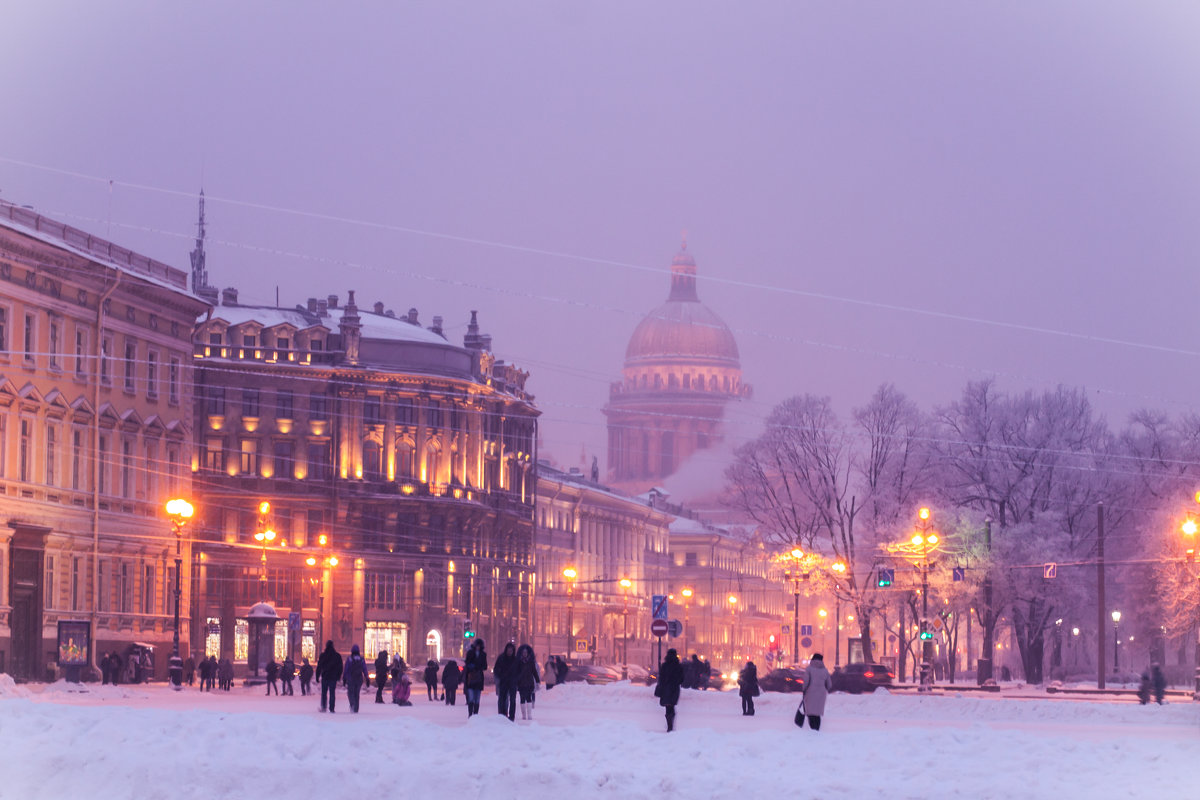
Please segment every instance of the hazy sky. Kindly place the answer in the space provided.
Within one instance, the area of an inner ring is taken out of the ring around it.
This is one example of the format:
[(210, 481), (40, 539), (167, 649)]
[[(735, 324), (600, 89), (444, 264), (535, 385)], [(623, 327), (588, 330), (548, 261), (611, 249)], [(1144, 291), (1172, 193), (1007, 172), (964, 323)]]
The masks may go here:
[(584, 446), (604, 459), (603, 405), (636, 321), (666, 297), (669, 265), (684, 227), (698, 265), (700, 296), (733, 328), (755, 397), (737, 412), (744, 422), (763, 418), (774, 403), (795, 392), (829, 394), (843, 412), (864, 401), (881, 381), (892, 381), (926, 407), (953, 399), (967, 380), (996, 374), (1005, 389), (1082, 385), (1116, 426), (1137, 406), (1192, 409), (1200, 387), (1200, 3), (1113, 3), (526, 2), (334, 3), (65, 3), (7, 0), (0, 16), (0, 196), (185, 268), (201, 181), (208, 195), (211, 283), (239, 287), (243, 303), (292, 303), (356, 288), (359, 303), (442, 316), (457, 343), (475, 307), (499, 357), (528, 368), (543, 416), (543, 447), (572, 465)]

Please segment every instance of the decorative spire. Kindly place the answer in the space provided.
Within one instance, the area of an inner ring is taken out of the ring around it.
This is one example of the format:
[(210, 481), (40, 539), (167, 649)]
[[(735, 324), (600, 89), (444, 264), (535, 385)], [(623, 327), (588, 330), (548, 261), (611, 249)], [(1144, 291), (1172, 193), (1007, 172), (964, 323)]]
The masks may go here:
[(682, 233), (682, 242), (681, 249), (672, 260), (672, 273), (669, 300), (698, 302), (698, 297), (696, 289), (696, 266), (694, 258), (687, 251), (687, 233), (686, 228)]
[(204, 249), (204, 243), (206, 234), (205, 217), (205, 198), (203, 189), (201, 189), (199, 197), (199, 209), (198, 230), (195, 247), (190, 254), (192, 270), (192, 292), (200, 297), (208, 287), (208, 278), (205, 264), (206, 256)]

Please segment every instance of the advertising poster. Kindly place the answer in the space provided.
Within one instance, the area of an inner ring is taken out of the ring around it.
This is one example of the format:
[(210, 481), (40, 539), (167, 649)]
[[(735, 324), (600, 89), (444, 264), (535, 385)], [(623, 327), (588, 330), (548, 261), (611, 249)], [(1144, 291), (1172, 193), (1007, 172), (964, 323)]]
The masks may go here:
[(58, 625), (58, 667), (82, 667), (88, 665), (90, 658), (91, 637), (90, 632), (90, 623), (86, 621), (79, 621), (59, 620)]

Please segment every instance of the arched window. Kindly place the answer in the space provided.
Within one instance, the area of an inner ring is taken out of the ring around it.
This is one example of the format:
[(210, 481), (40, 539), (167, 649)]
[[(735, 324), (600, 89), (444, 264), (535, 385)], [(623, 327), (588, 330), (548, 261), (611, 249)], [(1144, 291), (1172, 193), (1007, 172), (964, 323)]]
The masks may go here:
[(668, 377), (668, 388), (673, 389), (678, 388), (678, 377), (672, 372)]
[(395, 452), (395, 469), (397, 479), (415, 477), (415, 453), (414, 448), (411, 442), (402, 440), (396, 443)]
[(372, 439), (368, 439), (363, 442), (363, 477), (368, 480), (380, 480), (384, 477), (383, 449), (378, 442)]
[(656, 373), (654, 376), (654, 389), (661, 389), (663, 386), (662, 378), (661, 374)]
[(709, 377), (709, 391), (717, 391), (718, 389), (717, 377), (714, 375)]
[(439, 451), (436, 445), (430, 444), (425, 451), (422, 472), (423, 472), (422, 479), (428, 483), (434, 483), (438, 482)]

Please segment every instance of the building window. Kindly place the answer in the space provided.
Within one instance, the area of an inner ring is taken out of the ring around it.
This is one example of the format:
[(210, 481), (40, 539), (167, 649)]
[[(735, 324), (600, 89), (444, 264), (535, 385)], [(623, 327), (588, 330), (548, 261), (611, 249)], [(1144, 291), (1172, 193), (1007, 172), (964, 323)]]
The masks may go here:
[(142, 605), (142, 613), (149, 614), (153, 614), (155, 610), (156, 578), (155, 569), (154, 565), (146, 564), (144, 570)]
[(145, 498), (153, 502), (156, 498), (156, 487), (158, 470), (159, 466), (157, 462), (157, 444), (149, 441), (145, 446), (144, 476)]
[(327, 418), (327, 399), (325, 395), (314, 393), (309, 397), (309, 418), (315, 420), (323, 420)]
[(224, 456), (223, 439), (220, 437), (210, 437), (205, 440), (204, 463), (204, 469), (209, 472), (223, 472), (225, 467), (224, 462)]
[(367, 572), (364, 582), (365, 605), (367, 609), (377, 611), (393, 611), (403, 609), (407, 606), (409, 585), (405, 575), (397, 573)]
[(7, 461), (7, 432), (6, 417), (0, 413), (0, 477), (4, 477), (7, 473), (6, 467)]
[(243, 347), (250, 348), (254, 348), (256, 345), (256, 335), (243, 335)]
[(122, 439), (121, 489), (121, 496), (125, 498), (131, 498), (133, 495), (133, 442), (128, 439)]
[(29, 482), (32, 465), (32, 426), (28, 419), (20, 419), (19, 465), (19, 481)]
[(111, 377), (110, 362), (112, 350), (112, 338), (107, 336), (102, 339), (101, 345), (100, 374), (101, 382), (107, 384), (111, 384)]
[(292, 391), (287, 389), (282, 389), (277, 392), (276, 399), (276, 419), (293, 419), (294, 409), (294, 396)]
[(125, 391), (131, 393), (135, 391), (136, 342), (128, 339), (125, 344), (124, 359), (124, 387)]
[(131, 613), (133, 593), (133, 577), (130, 573), (129, 564), (124, 562), (120, 564), (118, 592), (118, 611), (121, 613)]
[(397, 478), (411, 478), (415, 477), (415, 451), (413, 447), (410, 443), (401, 441), (397, 445), (395, 451), (395, 467)]
[(274, 474), (275, 478), (290, 479), (294, 476), (294, 447), (292, 441), (278, 441), (274, 443)]
[(76, 376), (83, 377), (86, 373), (86, 338), (84, 329), (81, 327), (76, 327), (75, 332), (75, 372)]
[(372, 440), (366, 440), (363, 444), (363, 465), (364, 477), (370, 480), (380, 480), (384, 477), (383, 450), (378, 443)]
[(83, 557), (73, 557), (72, 562), (70, 593), (70, 608), (74, 611), (84, 611), (86, 592), (86, 575), (85, 568), (87, 560)]
[(46, 428), (46, 436), (45, 483), (49, 486), (56, 486), (56, 463), (57, 465), (56, 453), (58, 444), (57, 439), (57, 428), (49, 424)]
[(428, 427), (434, 429), (441, 428), (443, 423), (442, 410), (440, 404), (436, 401), (432, 401), (428, 404), (426, 418)]
[(97, 491), (101, 494), (106, 494), (108, 491), (108, 437), (102, 434), (98, 439), (98, 449), (97, 456), (98, 467), (97, 471), (98, 479)]
[(205, 387), (204, 396), (204, 412), (208, 415), (215, 415), (220, 416), (225, 414), (225, 391), (223, 386), (210, 386)]
[(35, 336), (36, 331), (35, 326), (35, 316), (31, 313), (26, 313), (24, 321), (24, 357), (26, 362), (33, 362), (36, 349)]
[(242, 394), (242, 418), (248, 417), (255, 418), (259, 417), (260, 401), (260, 392), (256, 389), (243, 389)]
[(147, 398), (154, 399), (158, 397), (158, 361), (159, 357), (157, 351), (148, 351), (147, 355), (146, 372), (147, 389), (146, 394)]
[(180, 463), (180, 450), (178, 446), (173, 445), (168, 447), (168, 493), (175, 496), (179, 487)]
[(250, 476), (257, 475), (258, 471), (258, 441), (254, 439), (243, 439), (240, 443), (240, 470), (241, 474)]
[(107, 612), (111, 611), (111, 562), (107, 559), (98, 561), (97, 607), (100, 612)]
[(698, 566), (698, 558), (696, 552), (686, 552), (685, 557), (684, 566), (689, 567), (694, 567)]
[(307, 448), (308, 478), (316, 480), (326, 480), (331, 477), (330, 448), (330, 442), (310, 442)]
[(380, 425), (383, 423), (380, 398), (376, 397), (369, 397), (365, 400), (364, 409), (364, 423), (367, 425)]
[(8, 349), (7, 340), (8, 324), (8, 312), (6, 308), (0, 307), (0, 352), (6, 352)]
[(396, 424), (400, 426), (410, 426), (414, 424), (415, 420), (414, 406), (411, 398), (401, 398), (396, 405)]
[(61, 323), (56, 320), (51, 320), (49, 326), (49, 364), (51, 368), (59, 368), (59, 361), (58, 357), (60, 348), (60, 335)]
[(82, 490), (85, 484), (82, 473), (84, 461), (83, 456), (83, 433), (79, 430), (72, 430), (71, 479), (71, 488), (74, 490)]
[(179, 358), (173, 357), (170, 359), (169, 372), (169, 403), (175, 405), (179, 405), (179, 381), (181, 364)]

